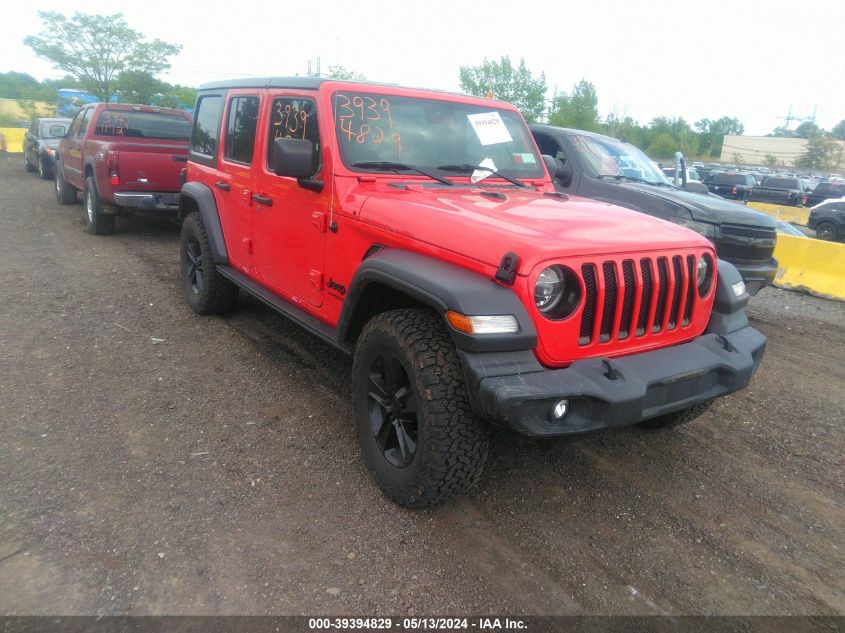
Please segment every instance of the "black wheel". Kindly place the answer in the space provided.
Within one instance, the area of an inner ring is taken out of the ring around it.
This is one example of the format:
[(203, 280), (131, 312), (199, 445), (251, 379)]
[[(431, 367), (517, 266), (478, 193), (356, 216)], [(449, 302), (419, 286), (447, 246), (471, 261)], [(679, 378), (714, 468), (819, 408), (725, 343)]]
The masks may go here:
[(115, 226), (115, 215), (104, 214), (102, 204), (96, 189), (94, 178), (90, 176), (85, 179), (85, 189), (83, 193), (84, 200), (83, 209), (83, 218), (84, 228), (87, 233), (94, 235), (104, 235), (113, 233)]
[(49, 170), (45, 166), (42, 158), (39, 157), (38, 164), (38, 173), (41, 179), (45, 180), (49, 180), (51, 178), (51, 174)]
[(816, 237), (821, 240), (832, 241), (836, 241), (838, 232), (835, 223), (828, 221), (820, 221), (816, 227)]
[(472, 410), (459, 359), (442, 321), (435, 313), (421, 309), (404, 309), (382, 313), (367, 323), (356, 345), (353, 372), (353, 393), (358, 437), (366, 464), (383, 491), (398, 504), (408, 507), (424, 507), (443, 502), (470, 489), (478, 480), (488, 453), (489, 428)]
[(182, 282), (186, 300), (192, 309), (199, 314), (222, 314), (233, 307), (238, 297), (238, 287), (220, 274), (213, 260), (206, 229), (199, 213), (194, 212), (185, 217), (182, 226), (180, 252)]
[(709, 400), (679, 411), (639, 422), (635, 425), (641, 428), (653, 430), (671, 428), (694, 420), (706, 412), (711, 406), (713, 401)]
[(54, 169), (55, 182), (55, 186), (58, 203), (61, 205), (69, 205), (76, 202), (76, 190), (72, 187), (64, 180), (63, 173), (60, 164), (57, 163)]
[(27, 157), (25, 153), (24, 154), (25, 170), (30, 173), (35, 171), (36, 170), (35, 166), (33, 166)]

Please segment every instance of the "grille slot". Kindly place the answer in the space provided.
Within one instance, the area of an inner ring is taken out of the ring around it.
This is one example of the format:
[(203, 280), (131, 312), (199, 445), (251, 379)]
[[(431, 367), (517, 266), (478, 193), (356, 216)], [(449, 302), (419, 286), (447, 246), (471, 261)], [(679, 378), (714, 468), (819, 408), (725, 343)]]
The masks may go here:
[(744, 225), (725, 223), (720, 226), (720, 236), (717, 242), (717, 249), (719, 257), (730, 260), (749, 261), (767, 261), (772, 255), (775, 246), (776, 236), (776, 231), (772, 228), (756, 227)]
[(696, 303), (696, 256), (673, 255), (624, 260), (620, 263), (609, 261), (582, 264), (581, 269), (585, 287), (585, 300), (581, 318), (578, 344), (583, 346), (655, 335), (685, 327), (691, 323)]

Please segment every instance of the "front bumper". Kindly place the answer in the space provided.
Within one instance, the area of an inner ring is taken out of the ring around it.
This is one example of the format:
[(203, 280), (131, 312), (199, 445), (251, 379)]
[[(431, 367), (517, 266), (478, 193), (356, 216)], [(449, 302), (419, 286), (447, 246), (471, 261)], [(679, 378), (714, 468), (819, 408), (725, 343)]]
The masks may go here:
[[(473, 354), (461, 352), (463, 365), (468, 375), (476, 411), (484, 418), (529, 436), (562, 436), (627, 425), (675, 411), (743, 389), (756, 371), (764, 353), (766, 338), (759, 332), (748, 325), (729, 334), (705, 333), (689, 343), (614, 359), (591, 358), (577, 361), (567, 368), (551, 370), (532, 365), (530, 359), (517, 353), (505, 354)], [(550, 411), (560, 399), (569, 399), (571, 409), (561, 422), (551, 422)]]
[(768, 260), (764, 262), (741, 262), (735, 260), (731, 262), (739, 272), (746, 286), (746, 290), (750, 296), (754, 296), (763, 288), (773, 283), (778, 269), (778, 264), (776, 259), (772, 257)]
[(179, 192), (117, 192), (113, 194), (114, 203), (119, 206), (136, 209), (140, 211), (162, 211), (175, 213), (178, 211), (179, 199)]

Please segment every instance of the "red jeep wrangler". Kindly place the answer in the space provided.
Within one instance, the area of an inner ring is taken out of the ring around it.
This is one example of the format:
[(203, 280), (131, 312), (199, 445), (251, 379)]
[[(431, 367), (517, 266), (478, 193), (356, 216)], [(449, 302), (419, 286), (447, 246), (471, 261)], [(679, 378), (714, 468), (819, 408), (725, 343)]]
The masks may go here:
[(535, 437), (560, 436), (631, 424), (656, 429), (695, 419), (714, 398), (745, 388), (758, 367), (766, 339), (749, 325), (743, 308), (749, 299), (736, 268), (717, 260), (711, 243), (687, 228), (611, 205), (556, 193), (547, 170), (555, 161), (540, 155), (518, 110), (507, 103), (447, 93), (308, 78), (223, 81), (203, 86), (198, 93), (187, 174), (180, 198), (182, 279), (187, 302), (199, 314), (221, 313), (234, 306), (240, 287), (354, 358), (352, 391), (361, 450), (376, 480), (391, 498), (406, 506), (427, 506), (467, 490), (478, 478), (488, 450), (489, 422)]
[(73, 120), (67, 134), (60, 142), (56, 158), (55, 175), (56, 194), (60, 205), (75, 203), (77, 190), (83, 191), (84, 199), (83, 223), (87, 232), (93, 234), (111, 234), (114, 230), (116, 215), (138, 211), (150, 214), (171, 213), (175, 215), (178, 209), (181, 172), (187, 159), (187, 149), (191, 126), (190, 116), (182, 110), (123, 104), (91, 104), (80, 110)]

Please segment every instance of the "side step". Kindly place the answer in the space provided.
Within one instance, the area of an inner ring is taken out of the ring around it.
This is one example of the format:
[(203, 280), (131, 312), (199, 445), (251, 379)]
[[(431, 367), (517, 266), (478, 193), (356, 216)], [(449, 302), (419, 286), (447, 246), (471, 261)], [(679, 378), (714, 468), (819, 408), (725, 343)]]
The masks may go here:
[(216, 268), (220, 273), (241, 288), (298, 325), (346, 354), (351, 355), (352, 349), (338, 343), (336, 330), (301, 310), (262, 286), (231, 266), (218, 264)]

